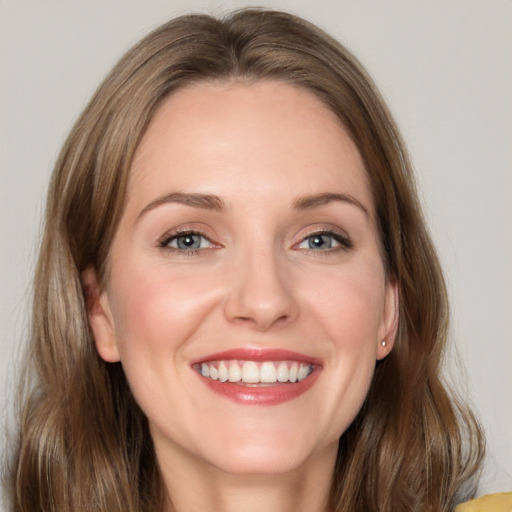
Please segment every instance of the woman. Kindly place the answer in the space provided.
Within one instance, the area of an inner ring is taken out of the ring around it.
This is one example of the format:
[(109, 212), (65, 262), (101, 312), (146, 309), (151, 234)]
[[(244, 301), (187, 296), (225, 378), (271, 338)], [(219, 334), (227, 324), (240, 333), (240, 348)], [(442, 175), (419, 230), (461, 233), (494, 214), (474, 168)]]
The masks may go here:
[(186, 16), (163, 25), (128, 52), (102, 84), (70, 134), (57, 163), (49, 191), (45, 231), (36, 273), (31, 358), (39, 379), (24, 399), (18, 450), (12, 472), (14, 510), (92, 511), (169, 510), (353, 510), (370, 511), (450, 510), (468, 494), (482, 457), (482, 437), (472, 414), (450, 397), (439, 376), (448, 318), (445, 286), (437, 259), (422, 218), (405, 149), (390, 115), (365, 71), (343, 47), (310, 24), (284, 13), (245, 9), (221, 21), (205, 16)]

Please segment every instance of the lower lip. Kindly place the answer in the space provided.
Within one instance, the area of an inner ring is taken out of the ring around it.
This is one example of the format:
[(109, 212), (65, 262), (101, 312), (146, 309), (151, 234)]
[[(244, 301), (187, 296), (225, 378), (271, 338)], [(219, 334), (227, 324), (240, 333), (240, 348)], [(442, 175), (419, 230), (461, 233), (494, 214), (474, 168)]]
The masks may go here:
[(237, 403), (248, 405), (277, 405), (294, 399), (303, 394), (313, 386), (317, 379), (320, 373), (320, 368), (315, 368), (313, 372), (305, 379), (299, 382), (293, 383), (277, 383), (274, 385), (260, 386), (247, 386), (241, 385), (227, 381), (222, 382), (204, 377), (198, 374), (199, 378), (213, 391)]

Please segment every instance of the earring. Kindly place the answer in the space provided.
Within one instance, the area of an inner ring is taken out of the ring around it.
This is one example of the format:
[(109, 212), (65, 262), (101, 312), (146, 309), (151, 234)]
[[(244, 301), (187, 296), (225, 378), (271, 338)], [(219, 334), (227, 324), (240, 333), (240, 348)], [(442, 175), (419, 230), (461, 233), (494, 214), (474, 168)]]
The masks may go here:
[(386, 340), (382, 340), (381, 342), (381, 346), (384, 347), (388, 344), (387, 343)]

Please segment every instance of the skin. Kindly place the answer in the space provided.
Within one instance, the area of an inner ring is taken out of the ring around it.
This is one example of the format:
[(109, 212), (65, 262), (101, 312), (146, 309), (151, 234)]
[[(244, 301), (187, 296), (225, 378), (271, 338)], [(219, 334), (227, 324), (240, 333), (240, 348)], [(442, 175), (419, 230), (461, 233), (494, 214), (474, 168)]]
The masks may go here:
[[(159, 464), (177, 510), (256, 511), (325, 511), (338, 440), (357, 414), (367, 393), (376, 362), (391, 351), (396, 328), (397, 287), (386, 278), (376, 226), (374, 207), (361, 155), (333, 113), (309, 92), (283, 83), (269, 82), (248, 83), (234, 82), (226, 84), (203, 83), (178, 91), (168, 98), (153, 118), (134, 158), (124, 212), (109, 253), (109, 281), (101, 284), (93, 267), (86, 270), (83, 277), (91, 293), (89, 316), (98, 351), (107, 362), (121, 361), (136, 399), (148, 417)], [(315, 385), (298, 397), (278, 405), (257, 406), (237, 403), (211, 391), (190, 363), (213, 353), (236, 348), (264, 348), (292, 350), (321, 360)], [(161, 199), (176, 193), (217, 195), (223, 208), (214, 208)], [(177, 248), (176, 229), (201, 232), (200, 248), (192, 253)], [(308, 207), (297, 208), (298, 198), (325, 194), (341, 194), (345, 199), (311, 201)], [(310, 248), (313, 233), (325, 233), (325, 246)]]

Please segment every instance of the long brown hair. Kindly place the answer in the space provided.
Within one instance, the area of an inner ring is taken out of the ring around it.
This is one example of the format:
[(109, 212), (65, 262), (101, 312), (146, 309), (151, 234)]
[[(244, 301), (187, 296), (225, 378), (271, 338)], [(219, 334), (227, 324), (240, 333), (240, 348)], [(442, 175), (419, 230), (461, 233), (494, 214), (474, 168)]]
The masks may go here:
[(438, 260), (422, 216), (409, 163), (401, 138), (386, 106), (365, 70), (345, 48), (313, 25), (282, 12), (251, 9), (236, 12), (221, 20), (205, 15), (191, 15), (174, 19), (155, 30), (125, 55), (101, 85), (71, 131), (57, 162), (48, 193), (45, 227), (35, 278), (31, 341), (29, 357), (36, 383), (26, 387), (21, 402), (21, 423), (11, 472), (12, 510), (32, 512), (135, 512), (163, 510), (167, 496), (155, 459), (146, 419), (133, 399), (120, 364), (105, 363), (96, 352), (87, 318), (86, 300), (81, 281), (81, 271), (92, 264), (104, 279), (108, 271), (108, 251), (123, 209), (126, 184), (133, 155), (152, 116), (168, 94), (191, 83), (208, 80), (279, 80), (305, 88), (321, 99), (339, 118), (363, 156), (373, 193), (388, 275), (399, 284), (400, 311), (397, 339), (392, 353), (377, 365), (370, 392), (356, 420), (342, 436), (331, 488), (331, 508), (336, 511), (450, 511), (480, 464), (483, 450), (480, 430), (472, 414), (449, 396), (440, 374), (449, 316), (445, 285)]

